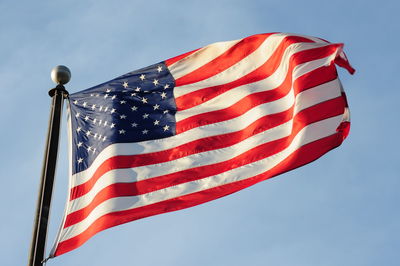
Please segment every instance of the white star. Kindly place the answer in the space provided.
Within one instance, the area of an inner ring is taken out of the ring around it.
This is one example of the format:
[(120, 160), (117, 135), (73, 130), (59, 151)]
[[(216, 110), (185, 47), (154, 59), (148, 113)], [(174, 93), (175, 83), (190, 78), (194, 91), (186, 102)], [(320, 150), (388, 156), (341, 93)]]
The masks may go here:
[(98, 119), (94, 119), (93, 122), (93, 124), (96, 124), (97, 120)]
[(159, 109), (160, 106), (157, 104), (153, 106), (154, 111), (155, 110)]
[(78, 105), (78, 101), (76, 99), (73, 103), (76, 105), (77, 103)]
[(84, 107), (88, 106), (87, 105), (87, 102), (85, 102), (81, 105)]
[(136, 123), (132, 123), (131, 126), (133, 127), (137, 127), (139, 125)]
[(143, 81), (145, 79), (145, 75), (143, 73), (140, 77), (141, 80)]
[(149, 114), (146, 113), (143, 115), (143, 119), (147, 119), (149, 115)]
[(106, 92), (106, 93), (110, 93), (111, 91), (111, 89), (107, 89)]
[(78, 164), (79, 164), (83, 162), (83, 158), (80, 158), (77, 160)]
[(125, 104), (126, 102), (127, 101), (124, 100), (120, 101), (120, 104)]
[(109, 98), (109, 94), (105, 94), (104, 97), (105, 100), (108, 96)]
[(102, 120), (99, 120), (99, 123), (97, 124), (101, 125), (102, 124)]
[(95, 133), (93, 137), (95, 138), (93, 139), (97, 139), (97, 135), (99, 134)]
[(107, 137), (105, 136), (104, 136), (102, 141), (104, 142), (105, 141)]
[(169, 129), (169, 125), (166, 125), (163, 127), (164, 131), (170, 130)]
[(91, 151), (92, 147), (90, 146), (88, 146), (87, 149), (88, 152)]
[(161, 98), (164, 99), (167, 97), (167, 94), (164, 92), (161, 93)]
[(100, 106), (99, 109), (99, 111), (102, 111), (103, 110), (103, 106)]
[(93, 148), (93, 155), (96, 151), (96, 148)]
[(136, 95), (136, 93), (131, 93), (131, 97), (137, 96)]
[(159, 125), (160, 120), (159, 122), (159, 120), (155, 120), (154, 123), (154, 125)]
[(126, 82), (124, 82), (123, 85), (124, 88), (127, 88), (128, 87), (128, 83)]
[(166, 84), (164, 87), (164, 89), (168, 89), (170, 87), (169, 84)]
[(160, 82), (156, 79), (154, 79), (153, 83), (156, 87), (159, 83)]
[(78, 148), (82, 146), (84, 144), (81, 142), (80, 141), (77, 145)]
[(85, 116), (84, 120), (86, 121), (89, 120), (89, 116)]
[(111, 114), (115, 112), (117, 110), (113, 108), (110, 112)]
[(96, 108), (96, 104), (93, 104), (91, 108), (93, 110)]
[(135, 91), (139, 92), (141, 89), (140, 87), (136, 87)]
[(107, 112), (108, 108), (109, 107), (105, 107), (104, 112)]
[(170, 111), (168, 110), (164, 110), (163, 113), (166, 114)]
[(82, 131), (81, 130), (81, 127), (79, 127), (75, 130), (78, 132)]
[(115, 127), (115, 123), (112, 123), (110, 126), (110, 128), (114, 128)]
[(162, 70), (162, 66), (158, 66), (157, 71), (160, 73)]
[(131, 108), (132, 111), (136, 111), (138, 108), (139, 107), (133, 106)]
[(146, 129), (142, 131), (142, 134), (147, 134), (148, 133), (148, 129), (147, 131)]
[(79, 111), (75, 116), (76, 116), (77, 119), (80, 115)]
[(120, 115), (120, 119), (126, 119), (126, 115), (122, 114), (124, 115)]
[(105, 120), (103, 126), (107, 126), (108, 122), (106, 121)]
[(86, 135), (89, 136), (91, 135), (91, 131), (90, 130), (86, 132)]
[(124, 129), (120, 129), (122, 130), (119, 130), (119, 134), (125, 134), (126, 131)]
[(114, 95), (110, 98), (113, 100), (117, 97)]
[(144, 103), (148, 103), (147, 100), (147, 98), (143, 97), (141, 101)]

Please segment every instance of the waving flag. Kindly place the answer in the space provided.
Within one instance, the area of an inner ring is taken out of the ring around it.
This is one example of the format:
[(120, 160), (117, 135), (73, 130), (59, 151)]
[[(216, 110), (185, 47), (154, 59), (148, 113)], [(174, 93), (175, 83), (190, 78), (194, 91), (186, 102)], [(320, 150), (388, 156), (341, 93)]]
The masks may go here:
[(230, 194), (259, 182), (313, 161), (342, 143), (349, 130), (349, 117), (345, 95), (337, 75), (335, 63), (353, 73), (353, 69), (348, 62), (342, 50), (344, 44), (335, 44), (313, 37), (280, 33), (256, 35), (234, 41), (216, 43), (145, 68), (124, 75), (89, 89), (69, 95), (69, 123), (71, 168), (69, 198), (63, 222), (51, 254), (54, 257), (77, 248), (98, 232), (111, 227), (141, 218), (194, 206)]

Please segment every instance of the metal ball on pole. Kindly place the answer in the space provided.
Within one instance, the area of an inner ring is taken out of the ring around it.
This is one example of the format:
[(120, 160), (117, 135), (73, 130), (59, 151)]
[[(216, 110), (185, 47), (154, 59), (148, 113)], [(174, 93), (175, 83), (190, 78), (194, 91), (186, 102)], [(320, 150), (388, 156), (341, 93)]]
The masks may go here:
[(61, 85), (68, 83), (71, 77), (71, 73), (67, 66), (59, 65), (55, 67), (54, 67), (51, 72), (51, 79), (52, 79), (54, 83), (59, 84), (63, 84)]
[(28, 266), (42, 266), (44, 261), (48, 221), (54, 180), (58, 151), (59, 135), (61, 120), (64, 99), (68, 97), (68, 93), (63, 85), (68, 83), (71, 77), (71, 71), (65, 66), (60, 65), (53, 68), (51, 74), (51, 79), (58, 85), (49, 91), (49, 94), (52, 100), (46, 145), (41, 178), (39, 190), (34, 225)]

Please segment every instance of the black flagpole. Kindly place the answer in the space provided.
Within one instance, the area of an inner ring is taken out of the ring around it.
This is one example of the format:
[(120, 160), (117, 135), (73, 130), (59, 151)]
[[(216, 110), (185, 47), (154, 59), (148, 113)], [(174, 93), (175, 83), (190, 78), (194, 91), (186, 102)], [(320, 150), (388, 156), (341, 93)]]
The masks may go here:
[(44, 261), (47, 230), (47, 228), (54, 180), (58, 150), (60, 125), (64, 99), (69, 96), (64, 86), (70, 80), (71, 74), (68, 68), (64, 66), (56, 66), (52, 71), (51, 76), (53, 81), (59, 85), (49, 91), (49, 95), (52, 97), (52, 103), (51, 107), (47, 139), (40, 186), (38, 196), (31, 246), (28, 266), (42, 266)]

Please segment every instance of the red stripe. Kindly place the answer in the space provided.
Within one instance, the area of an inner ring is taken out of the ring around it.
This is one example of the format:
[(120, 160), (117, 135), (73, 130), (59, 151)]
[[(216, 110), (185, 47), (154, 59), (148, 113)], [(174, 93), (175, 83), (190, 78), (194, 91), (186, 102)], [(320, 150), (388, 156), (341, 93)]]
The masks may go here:
[(283, 86), (273, 90), (255, 93), (244, 97), (240, 100), (234, 104), (227, 108), (209, 112), (205, 113), (198, 114), (187, 118), (176, 123), (176, 134), (180, 134), (193, 128), (216, 123), (223, 121), (229, 120), (240, 116), (247, 112), (253, 108), (259, 105), (275, 101), (285, 96), (290, 92), (291, 88), (291, 80), (288, 80)]
[(202, 191), (157, 203), (129, 210), (109, 213), (101, 217), (94, 222), (82, 233), (74, 237), (61, 242), (57, 246), (54, 256), (58, 256), (74, 249), (80, 246), (97, 233), (108, 228), (139, 219), (159, 214), (183, 209), (201, 204), (230, 194), (282, 173), (289, 171), (311, 162), (317, 159), (330, 150), (335, 148), (341, 144), (343, 139), (342, 132), (318, 140), (301, 147), (272, 169), (254, 177)]
[[(258, 105), (277, 100), (287, 95), (292, 87), (292, 77), (293, 79), (292, 71), (297, 66), (297, 62), (302, 62), (305, 58), (309, 58), (311, 53), (315, 53), (314, 49), (308, 50), (303, 53), (298, 53), (292, 56), (287, 74), (284, 81), (276, 89), (255, 93), (247, 96), (227, 108), (209, 112), (203, 113), (189, 117), (176, 123), (176, 133), (179, 134), (193, 128), (232, 119), (241, 115)], [(335, 51), (330, 47), (326, 47), (322, 52), (320, 48), (317, 48), (320, 53), (321, 58), (323, 58)], [(326, 74), (332, 77), (337, 75), (335, 68), (333, 66), (328, 69)], [(294, 86), (298, 89), (295, 92), (296, 94), (303, 89), (310, 88), (305, 86)], [(308, 82), (315, 82), (314, 78), (310, 79), (310, 77), (306, 76), (305, 80), (311, 80)], [(318, 76), (315, 80), (319, 80)]]
[[(355, 69), (350, 65), (350, 63), (347, 58), (346, 54), (343, 52), (344, 57), (341, 57), (339, 53), (335, 59), (335, 63), (341, 67), (346, 69), (350, 74), (354, 74), (355, 73)], [(344, 45), (345, 44), (341, 44), (343, 48)]]
[[(300, 40), (296, 40), (289, 39), (288, 41), (282, 42), (273, 55), (268, 59), (266, 63), (250, 73), (232, 82), (220, 85), (201, 89), (176, 98), (176, 105), (178, 110), (183, 110), (188, 109), (212, 99), (225, 92), (240, 86), (260, 81), (265, 79), (272, 75), (277, 69), (281, 63), (286, 47)], [(301, 51), (292, 55), (289, 59), (289, 68), (287, 74), (288, 75), (293, 71), (294, 67), (300, 64), (311, 61), (323, 58), (337, 51), (338, 45), (336, 44), (332, 44), (327, 46)]]
[[(119, 183), (108, 186), (98, 193), (90, 204), (84, 208), (69, 214), (66, 218), (64, 229), (83, 220), (101, 203), (113, 197), (136, 196), (168, 187), (173, 186), (219, 174), (244, 165), (263, 159), (279, 152), (288, 147), (300, 130), (309, 124), (332, 117), (343, 114), (345, 107), (343, 97), (339, 97), (306, 109), (298, 113), (295, 117), (291, 135), (283, 138), (260, 145), (249, 150), (233, 158), (226, 161), (210, 165), (203, 166), (177, 172), (137, 182), (129, 183)], [(248, 127), (244, 133), (250, 135), (252, 131), (260, 132), (265, 130), (262, 127), (264, 121), (258, 121), (255, 126)], [(260, 119), (267, 121), (269, 119)]]
[(202, 48), (198, 48), (198, 49), (191, 51), (175, 57), (165, 60), (164, 63), (167, 65), (165, 66), (169, 66), (175, 63), (192, 54), (201, 49)]
[(260, 34), (251, 36), (243, 39), (239, 42), (233, 46), (221, 55), (192, 72), (182, 77), (178, 78), (175, 82), (175, 86), (180, 86), (201, 81), (217, 74), (227, 69), (243, 59), (255, 51), (272, 33), (267, 34)]
[[(86, 182), (71, 189), (70, 198), (72, 200), (82, 196), (92, 189), (92, 188), (99, 178), (108, 171), (121, 168), (128, 168), (146, 165), (150, 162), (153, 164), (165, 162), (193, 154), (226, 147), (237, 143), (248, 136), (244, 135), (240, 138), (233, 138), (235, 133), (230, 133), (217, 136), (205, 138), (186, 143), (175, 148), (157, 152), (128, 156), (116, 156), (108, 159), (102, 163), (93, 175), (93, 177)], [(335, 67), (322, 67), (306, 74), (297, 79), (294, 84), (295, 91), (299, 91), (322, 84), (336, 78), (336, 72), (332, 72)], [(283, 113), (273, 114), (265, 117), (269, 120), (265, 124), (264, 130), (268, 129), (288, 121), (289, 117)], [(242, 134), (241, 131), (235, 134)], [(287, 112), (292, 112), (288, 110)]]

